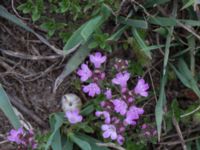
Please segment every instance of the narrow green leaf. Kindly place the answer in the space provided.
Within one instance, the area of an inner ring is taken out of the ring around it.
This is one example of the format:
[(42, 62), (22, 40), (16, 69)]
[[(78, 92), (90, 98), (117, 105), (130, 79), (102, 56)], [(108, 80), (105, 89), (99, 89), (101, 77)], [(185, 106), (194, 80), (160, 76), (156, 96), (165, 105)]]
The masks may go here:
[(182, 10), (187, 8), (193, 5), (194, 5), (195, 1), (196, 0), (190, 0), (181, 8)]
[(88, 44), (84, 44), (86, 45), (81, 46), (69, 60), (66, 65), (63, 71), (57, 78), (54, 85), (54, 89), (53, 91), (55, 92), (58, 86), (61, 84), (65, 77), (66, 77), (72, 73), (72, 72), (76, 70), (79, 65), (83, 62), (90, 52), (92, 50), (88, 48)]
[(73, 133), (70, 133), (69, 136), (70, 139), (75, 143), (83, 150), (92, 150), (90, 145), (87, 141), (83, 140), (78, 137), (76, 137), (78, 136)]
[(124, 25), (126, 26), (124, 26), (117, 30), (117, 32), (111, 35), (107, 40), (108, 41), (116, 41), (120, 38), (123, 33), (128, 27), (129, 26)]
[(200, 26), (200, 22), (197, 20), (180, 19), (177, 19), (170, 17), (150, 17), (148, 20), (149, 23), (161, 26), (163, 27), (176, 26), (178, 25), (178, 22), (180, 22), (187, 25), (192, 26)]
[(160, 140), (162, 125), (163, 115), (164, 113), (163, 108), (166, 103), (166, 100), (165, 87), (167, 79), (167, 75), (165, 74), (162, 78), (160, 87), (160, 91), (159, 98), (157, 102), (155, 111), (156, 121), (157, 129), (158, 133), (158, 137)]
[[(132, 28), (132, 32), (134, 37), (139, 45), (140, 45), (141, 49), (148, 58), (152, 59), (150, 51), (147, 47), (148, 47), (144, 41), (146, 40), (142, 39), (140, 35), (136, 29)], [(143, 50), (144, 48), (145, 50), (146, 51)]]
[(100, 22), (103, 18), (103, 16), (98, 16), (88, 22), (87, 23), (84, 28), (83, 28), (81, 32), (81, 36), (82, 36), (85, 42), (89, 39), (90, 35), (95, 31), (95, 29), (99, 27)]
[[(161, 83), (160, 91), (159, 95), (159, 99), (156, 105), (155, 113), (156, 117), (156, 122), (158, 133), (158, 139), (160, 142), (161, 131), (163, 116), (163, 112), (164, 114), (163, 108), (166, 102), (165, 85), (166, 85), (167, 77), (167, 72), (169, 56), (171, 41), (173, 33), (174, 27), (175, 26), (171, 26), (169, 29), (169, 31), (166, 41), (164, 60), (163, 67), (163, 73)], [(174, 5), (172, 14), (175, 18), (177, 11), (177, 3), (174, 4), (176, 5)]]
[(101, 141), (97, 140), (90, 136), (83, 134), (80, 133), (78, 134), (77, 135), (78, 138), (88, 142), (90, 144), (91, 148), (91, 150), (109, 150), (109, 149), (105, 147), (101, 147), (96, 144), (97, 143), (101, 143)]
[(165, 51), (164, 59), (163, 70), (163, 76), (166, 72), (166, 70), (168, 63), (169, 58), (170, 48), (172, 38), (174, 27), (173, 25), (172, 27), (170, 27), (166, 42)]
[(53, 150), (62, 150), (62, 146), (61, 139), (60, 131), (58, 130), (57, 130), (54, 135), (54, 137), (52, 141), (51, 146)]
[[(148, 47), (141, 49), (144, 51), (149, 51), (161, 48), (163, 48), (167, 45), (151, 45), (153, 46), (148, 46)], [(170, 45), (170, 47), (175, 46), (179, 46), (181, 44), (175, 43), (174, 43)]]
[(10, 102), (9, 98), (3, 88), (1, 84), (0, 85), (0, 108), (4, 113), (9, 120), (13, 127), (16, 129), (20, 128), (21, 125), (19, 119), (14, 112), (14, 111)]
[(60, 135), (59, 131), (60, 133), (60, 128), (62, 125), (64, 121), (64, 115), (60, 113), (60, 115), (58, 112), (57, 114), (53, 114), (50, 116), (50, 120), (49, 120), (51, 127), (52, 133), (49, 138), (45, 147), (45, 150), (48, 150), (51, 145), (53, 149), (54, 150), (62, 150), (61, 139)]
[(182, 23), (187, 25), (190, 26), (200, 26), (200, 21), (198, 20), (190, 20), (182, 19), (177, 20), (181, 22), (182, 22)]
[(149, 23), (161, 26), (165, 27), (170, 26), (176, 26), (177, 24), (177, 22), (175, 18), (169, 17), (150, 17), (148, 20)]
[(200, 138), (195, 140), (196, 146), (196, 150), (200, 150)]
[(65, 142), (66, 141), (63, 147), (63, 150), (73, 150), (73, 144), (74, 144), (69, 138), (65, 138)]
[(79, 44), (82, 44), (83, 43), (83, 39), (81, 35), (80, 36), (81, 32), (85, 26), (87, 24), (83, 24), (79, 29), (77, 29), (69, 39), (66, 44), (65, 44), (63, 49), (65, 52)]
[(130, 26), (134, 28), (138, 28), (147, 29), (148, 27), (148, 26), (147, 22), (143, 20), (131, 19), (127, 19), (124, 17), (119, 17), (118, 19), (119, 23), (124, 24)]
[(11, 14), (1, 5), (0, 6), (0, 16), (12, 22), (21, 27), (30, 32), (35, 32), (30, 28), (18, 18), (15, 16)]
[(82, 109), (80, 113), (82, 114), (80, 115), (86, 116), (91, 114), (94, 110), (95, 109), (93, 104), (91, 104), (89, 105), (83, 109)]
[(57, 49), (53, 46), (43, 37), (37, 33), (29, 27), (18, 18), (15, 16), (11, 14), (1, 5), (0, 6), (0, 17), (2, 17), (8, 20), (9, 21), (10, 21), (22, 28), (26, 30), (27, 31), (32, 33), (46, 45), (52, 49), (57, 53), (63, 55), (63, 52)]
[(95, 30), (99, 28), (104, 21), (109, 17), (110, 13), (109, 8), (108, 9), (107, 5), (102, 5), (101, 11), (102, 9), (102, 15), (100, 15), (91, 19), (85, 23), (78, 29), (73, 33), (75, 34), (73, 34), (65, 45), (63, 49), (65, 50), (63, 51), (68, 51), (68, 49), (70, 49), (80, 44), (82, 44), (82, 45), (86, 43), (90, 38), (90, 37)]
[(179, 62), (177, 69), (176, 68), (174, 65), (171, 65), (172, 69), (173, 69), (177, 76), (183, 84), (187, 87), (191, 89), (196, 93), (199, 98), (200, 98), (200, 91), (198, 87), (198, 85), (196, 81), (192, 75), (192, 74), (187, 65), (183, 59), (180, 59)]
[(171, 110), (172, 114), (171, 117), (175, 117), (175, 118), (178, 122), (180, 119), (181, 114), (181, 110), (179, 106), (178, 101), (175, 99), (174, 98), (171, 104)]

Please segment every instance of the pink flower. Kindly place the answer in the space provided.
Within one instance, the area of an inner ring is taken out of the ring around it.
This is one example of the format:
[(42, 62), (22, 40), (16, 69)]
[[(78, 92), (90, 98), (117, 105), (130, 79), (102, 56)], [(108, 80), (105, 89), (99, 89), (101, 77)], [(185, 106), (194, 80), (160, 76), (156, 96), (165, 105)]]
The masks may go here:
[(92, 72), (88, 67), (88, 65), (84, 64), (82, 64), (81, 67), (82, 68), (78, 70), (77, 73), (81, 78), (82, 83), (83, 82), (86, 81), (92, 76)]
[(146, 129), (147, 128), (147, 124), (143, 124), (142, 127), (142, 129)]
[(127, 102), (123, 102), (125, 101), (118, 99), (113, 100), (112, 102), (114, 106), (114, 108), (116, 112), (122, 114), (120, 115), (125, 115), (127, 110), (127, 106), (128, 107), (126, 103)]
[(104, 63), (105, 62), (107, 57), (105, 56), (101, 56), (103, 55), (99, 52), (97, 52), (93, 55), (90, 55), (89, 57), (90, 61), (94, 64), (95, 68), (100, 68), (102, 63)]
[(106, 138), (112, 137), (111, 138), (112, 140), (116, 140), (117, 139), (117, 135), (116, 128), (114, 125), (109, 124), (105, 124), (103, 125), (102, 125), (101, 129), (102, 129), (104, 133), (103, 132), (103, 137)]
[(111, 99), (112, 97), (112, 93), (111, 89), (107, 89), (105, 93), (104, 93), (107, 99)]
[(99, 95), (101, 92), (100, 88), (99, 87), (96, 83), (90, 83), (89, 85), (85, 86), (83, 86), (83, 92), (88, 93), (89, 96), (94, 97), (95, 95)]
[(123, 145), (124, 141), (125, 140), (123, 136), (119, 135), (118, 134), (117, 141), (119, 145)]
[(17, 143), (18, 144), (22, 144), (23, 142), (24, 141), (20, 138), (23, 137), (24, 133), (24, 130), (21, 128), (20, 128), (17, 130), (12, 129), (9, 133), (7, 137), (8, 141)]
[(148, 96), (148, 92), (146, 91), (150, 88), (149, 87), (148, 83), (145, 83), (144, 79), (139, 79), (137, 84), (135, 88), (134, 89), (135, 94), (139, 94), (140, 95), (146, 97)]
[(112, 83), (115, 84), (120, 85), (122, 89), (126, 89), (127, 85), (127, 81), (128, 81), (130, 77), (130, 73), (129, 73), (125, 71), (126, 72), (116, 74), (116, 76), (113, 80), (112, 78)]
[(16, 144), (20, 144), (20, 147), (23, 147), (23, 149), (27, 149), (31, 147), (32, 149), (36, 149), (37, 148), (37, 144), (35, 140), (33, 131), (32, 130), (24, 131), (23, 128), (20, 128), (17, 130), (12, 129), (9, 133), (7, 137), (8, 141), (18, 143)]
[(76, 109), (72, 111), (67, 111), (65, 114), (66, 117), (71, 124), (75, 124), (82, 121), (82, 119), (83, 119), (81, 115), (79, 115), (79, 111), (80, 110)]
[(95, 115), (98, 117), (102, 116), (100, 115), (104, 116), (105, 120), (105, 123), (109, 124), (111, 120), (110, 118), (110, 114), (106, 111), (96, 111)]
[(126, 115), (126, 117), (124, 121), (125, 124), (134, 125), (136, 124), (136, 120), (139, 119), (139, 115), (142, 115), (144, 112), (145, 111), (141, 108), (135, 107), (137, 106), (131, 106), (127, 112)]

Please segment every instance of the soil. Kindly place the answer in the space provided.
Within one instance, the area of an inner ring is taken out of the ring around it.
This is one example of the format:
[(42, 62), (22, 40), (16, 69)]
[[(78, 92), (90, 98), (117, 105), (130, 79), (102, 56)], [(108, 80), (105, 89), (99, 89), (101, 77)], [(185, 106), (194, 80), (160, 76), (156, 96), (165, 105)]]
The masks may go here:
[[(0, 19), (0, 82), (4, 88), (10, 98), (12, 103), (23, 115), (26, 120), (31, 123), (34, 128), (48, 129), (48, 117), (50, 113), (60, 111), (60, 100), (63, 95), (70, 92), (75, 91), (71, 87), (71, 80), (75, 80), (73, 76), (69, 76), (68, 78), (64, 80), (62, 84), (57, 90), (55, 94), (52, 92), (55, 81), (57, 77), (62, 71), (65, 64), (68, 58), (56, 57), (58, 56), (54, 52), (39, 41), (36, 37), (20, 28), (15, 26), (3, 19)], [(7, 120), (2, 112), (0, 114), (0, 124), (1, 132), (0, 134), (4, 134), (11, 129), (11, 126)], [(51, 60), (41, 59), (30, 60), (26, 55), (37, 56), (41, 58), (44, 56), (54, 56), (57, 58)], [(53, 40), (52, 39), (51, 43), (59, 43)], [(7, 55), (6, 51), (12, 52)]]

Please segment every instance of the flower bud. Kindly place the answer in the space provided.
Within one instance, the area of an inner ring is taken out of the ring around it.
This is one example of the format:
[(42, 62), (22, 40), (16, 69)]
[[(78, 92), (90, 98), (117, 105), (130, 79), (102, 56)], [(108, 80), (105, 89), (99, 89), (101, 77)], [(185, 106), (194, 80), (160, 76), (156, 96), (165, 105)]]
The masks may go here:
[(72, 111), (76, 109), (80, 110), (80, 109), (82, 105), (81, 99), (76, 95), (72, 93), (68, 93), (70, 94), (65, 94), (62, 98), (61, 104), (62, 102), (62, 108), (64, 112), (71, 111)]

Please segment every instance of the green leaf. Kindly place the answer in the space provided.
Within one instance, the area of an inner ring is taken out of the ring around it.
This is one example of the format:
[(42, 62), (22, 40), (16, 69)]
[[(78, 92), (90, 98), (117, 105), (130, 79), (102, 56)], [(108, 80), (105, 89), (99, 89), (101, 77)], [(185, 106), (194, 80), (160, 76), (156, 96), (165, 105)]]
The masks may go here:
[(190, 0), (181, 8), (182, 10), (187, 8), (193, 5), (194, 5), (195, 1), (196, 0)]
[(78, 138), (88, 142), (90, 144), (91, 148), (91, 150), (109, 150), (109, 149), (105, 147), (101, 147), (95, 144), (98, 143), (103, 143), (100, 141), (95, 139), (90, 136), (88, 136), (84, 134), (79, 133), (78, 135), (77, 133), (77, 136)]
[(86, 123), (84, 122), (85, 123), (80, 123), (77, 125), (77, 129), (78, 128), (82, 129), (85, 133), (94, 133), (94, 132), (93, 128), (89, 126), (87, 122)]
[[(84, 24), (77, 30), (74, 33), (70, 38), (66, 44), (63, 49), (65, 50), (63, 51), (68, 51), (68, 49), (70, 49), (74, 47), (79, 44), (84, 44), (89, 38), (94, 31), (97, 27), (96, 25), (100, 23), (101, 20), (99, 19), (102, 19), (101, 16), (99, 16), (90, 20)], [(87, 33), (85, 32), (90, 31)], [(91, 28), (93, 29), (90, 29)]]
[(90, 144), (86, 141), (81, 139), (76, 135), (73, 133), (71, 133), (68, 135), (71, 140), (75, 143), (83, 150), (92, 150)]
[(155, 110), (156, 122), (158, 134), (158, 138), (160, 139), (161, 133), (161, 129), (162, 125), (163, 115), (164, 113), (163, 108), (166, 103), (166, 100), (165, 87), (167, 79), (167, 75), (165, 74), (162, 78), (160, 88), (160, 92), (158, 101), (157, 101)]
[(63, 147), (63, 150), (73, 150), (73, 142), (68, 138), (64, 139), (66, 140), (66, 142)]
[(80, 113), (82, 114), (80, 115), (86, 116), (91, 114), (94, 110), (94, 106), (95, 105), (91, 104), (89, 105), (83, 109), (82, 109)]
[[(164, 60), (163, 67), (163, 73), (161, 83), (159, 97), (158, 101), (156, 105), (155, 113), (156, 117), (156, 122), (158, 134), (158, 141), (160, 141), (161, 134), (161, 130), (163, 117), (163, 112), (164, 114), (163, 107), (165, 106), (166, 102), (165, 85), (166, 85), (167, 77), (168, 62), (169, 58), (170, 47), (173, 33), (174, 29), (174, 26), (171, 26), (169, 29), (169, 31), (166, 41)], [(172, 11), (173, 16), (176, 16), (177, 9), (177, 5), (176, 4), (173, 8), (173, 13)]]
[(54, 135), (54, 137), (52, 141), (51, 146), (53, 150), (62, 150), (62, 146), (61, 139), (60, 131), (58, 130), (57, 130)]
[(170, 50), (171, 42), (174, 29), (174, 26), (172, 26), (171, 28), (170, 26), (169, 32), (167, 36), (165, 50), (164, 60), (163, 69), (163, 76), (166, 72), (166, 71), (168, 64)]
[(118, 19), (119, 23), (124, 24), (130, 26), (134, 28), (138, 28), (147, 29), (148, 27), (148, 26), (147, 22), (143, 20), (131, 19), (127, 19), (124, 17), (119, 17)]
[(192, 74), (187, 65), (183, 59), (180, 59), (178, 65), (177, 70), (176, 67), (173, 65), (171, 65), (172, 69), (173, 69), (177, 76), (183, 84), (187, 87), (191, 89), (196, 93), (199, 98), (200, 98), (200, 91), (198, 87), (198, 85), (196, 81), (192, 75)]
[[(148, 47), (144, 41), (146, 40), (144, 38), (143, 40), (139, 33), (136, 29), (132, 28), (132, 32), (135, 39), (139, 45), (141, 49), (142, 53), (143, 51), (144, 53), (148, 58), (152, 59), (151, 54), (149, 49), (148, 51), (148, 48), (146, 47)], [(144, 48), (145, 50), (146, 51), (143, 50)]]
[(124, 25), (126, 26), (121, 27), (118, 31), (117, 29), (117, 32), (116, 32), (110, 36), (107, 40), (108, 41), (116, 41), (120, 38), (123, 33), (128, 27), (129, 26)]
[(0, 108), (4, 113), (9, 120), (13, 127), (16, 129), (20, 128), (21, 126), (19, 119), (16, 115), (14, 111), (10, 102), (9, 98), (3, 88), (1, 84), (0, 85)]
[(34, 7), (32, 14), (32, 18), (33, 22), (37, 21), (40, 17), (40, 15), (39, 11), (37, 7)]
[(180, 120), (181, 110), (179, 107), (179, 105), (176, 99), (175, 98), (172, 102), (171, 107), (172, 112), (172, 116), (176, 118), (177, 122), (178, 121)]
[(132, 142), (134, 141), (128, 141), (127, 143), (126, 150), (146, 150), (147, 148), (144, 144), (140, 143), (137, 143), (139, 144)]
[(178, 22), (180, 22), (189, 26), (200, 26), (200, 22), (197, 20), (180, 19), (176, 19), (172, 17), (149, 17), (148, 22), (152, 24), (157, 25), (164, 27), (175, 26), (177, 26)]
[(161, 26), (165, 27), (168, 26), (176, 26), (177, 24), (177, 22), (175, 18), (169, 17), (150, 17), (148, 20), (149, 23)]
[(99, 45), (98, 44), (95, 40), (94, 42), (90, 43), (88, 47), (91, 49), (95, 48)]
[(62, 125), (64, 121), (64, 117), (63, 113), (55, 113), (57, 114), (53, 114), (50, 116), (50, 120), (49, 120), (52, 132), (52, 133), (49, 138), (45, 147), (45, 150), (48, 150), (51, 145), (53, 149), (54, 150), (62, 150), (61, 140), (60, 133), (60, 128)]
[(85, 42), (88, 40), (91, 35), (95, 30), (96, 29), (98, 28), (100, 23), (103, 18), (103, 16), (96, 16), (98, 17), (94, 18), (88, 22), (86, 24), (82, 30), (81, 31), (81, 35)]
[(55, 92), (58, 86), (61, 84), (65, 77), (66, 77), (72, 73), (72, 72), (76, 70), (79, 65), (83, 62), (88, 55), (90, 53), (91, 49), (89, 49), (87, 43), (85, 45), (81, 46), (69, 60), (66, 65), (63, 71), (57, 78), (54, 85), (54, 89), (53, 91)]
[(91, 19), (84, 24), (78, 29), (74, 32), (74, 33), (70, 38), (66, 44), (63, 49), (65, 50), (63, 51), (68, 51), (68, 49), (70, 49), (78, 45), (78, 44), (82, 44), (82, 45), (86, 43), (90, 38), (90, 37), (94, 31), (100, 27), (103, 22), (107, 19), (110, 14), (108, 9), (107, 7), (103, 5), (102, 7), (103, 15), (101, 15)]
[(200, 138), (195, 140), (196, 146), (196, 150), (200, 150)]
[(62, 51), (58, 50), (55, 50), (55, 46), (54, 48), (45, 38), (38, 34), (33, 30), (30, 28), (18, 18), (15, 16), (9, 13), (4, 7), (0, 5), (0, 17), (2, 17), (8, 20), (9, 21), (10, 21), (15, 24), (24, 29), (27, 30), (27, 31), (32, 33), (46, 45), (54, 50), (56, 53), (63, 54)]
[(190, 26), (200, 26), (200, 21), (198, 20), (190, 20), (182, 19), (177, 20), (181, 22), (182, 22), (182, 23), (187, 25)]
[(75, 31), (71, 37), (69, 39), (65, 45), (63, 49), (65, 51), (67, 51), (72, 48), (79, 44), (82, 44), (83, 43), (83, 39), (81, 35), (81, 31), (82, 31), (86, 24), (83, 24), (79, 29)]

